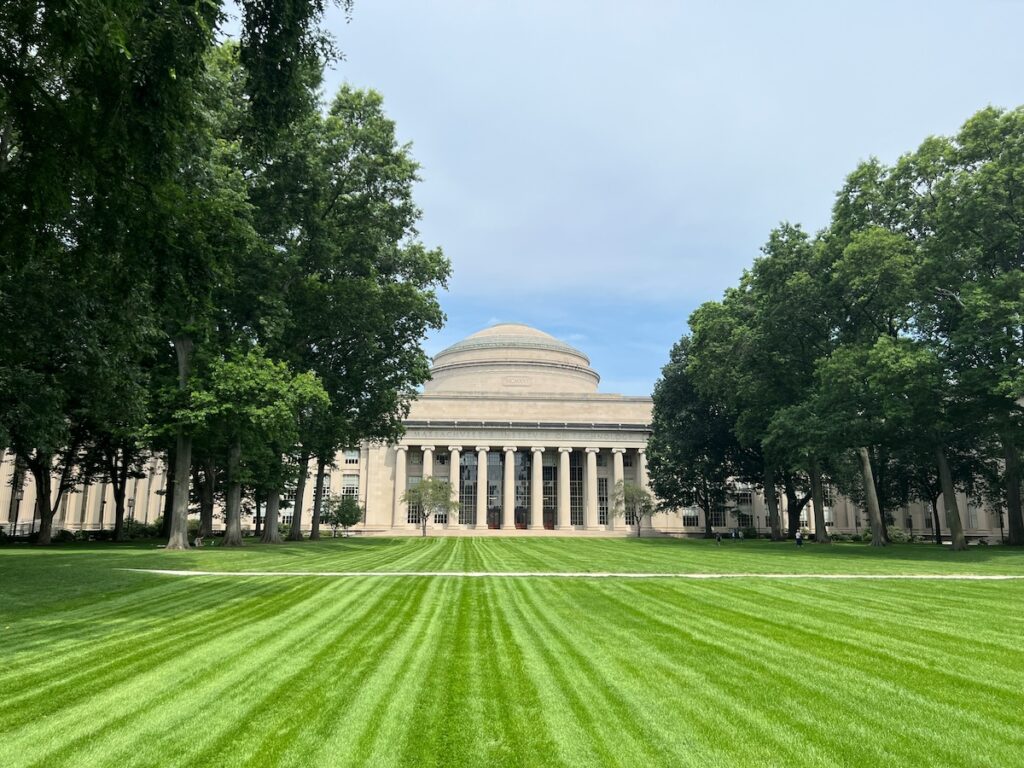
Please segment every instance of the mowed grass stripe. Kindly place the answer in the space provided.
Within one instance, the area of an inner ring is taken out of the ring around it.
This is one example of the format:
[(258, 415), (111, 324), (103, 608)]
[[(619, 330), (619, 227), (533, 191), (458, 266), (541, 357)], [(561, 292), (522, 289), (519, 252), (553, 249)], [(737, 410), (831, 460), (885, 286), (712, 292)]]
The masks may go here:
[(0, 574), (9, 600), (0, 601), (8, 663), (0, 671), (0, 709), (0, 766), (120, 765), (133, 766), (542, 765), (1016, 765), (1024, 747), (1024, 656), (1021, 582), (746, 580), (482, 578), (164, 578), (113, 570), (128, 567), (349, 571), (366, 570), (456, 571), (683, 570), (749, 571), (751, 559), (763, 557), (766, 572), (795, 557), (830, 572), (953, 572), (1022, 573), (1020, 553), (994, 548), (965, 556), (922, 548), (771, 549), (697, 543), (602, 540), (469, 538), (344, 541), (175, 554), (114, 547), (37, 550), (0, 548)]
[[(443, 628), (449, 600), (458, 586), (453, 581), (431, 583), (400, 642), (384, 652), (382, 662), (383, 680), (377, 680), (371, 696), (376, 699), (367, 721), (375, 724), (374, 728), (365, 729), (356, 742), (350, 765), (366, 765), (373, 764), (385, 767), (402, 765), (400, 757), (409, 741), (415, 741), (419, 736), (418, 724), (430, 718), (415, 710), (413, 705), (419, 695), (428, 669), (437, 653), (441, 653), (446, 644)], [(399, 696), (391, 696), (395, 692), (400, 692)]]
[[(118, 753), (117, 762), (144, 764), (149, 760), (166, 760), (169, 754), (177, 759), (189, 753), (191, 747), (203, 738), (201, 732), (189, 733), (187, 739), (176, 739), (170, 751), (152, 752), (162, 735), (187, 733), (175, 726), (212, 708), (216, 701), (229, 702), (241, 695), (251, 674), (248, 662), (269, 662), (292, 645), (311, 627), (331, 621), (330, 611), (310, 611), (306, 599), (321, 588), (306, 584), (288, 597), (286, 605), (253, 598), (248, 606), (232, 607), (236, 620), (230, 629), (214, 628), (192, 644), (180, 646), (176, 653), (164, 653), (159, 663), (139, 673), (127, 667), (123, 678), (91, 691), (79, 701), (47, 719), (53, 730), (48, 730), (45, 751), (35, 744), (35, 752), (43, 755), (34, 766), (77, 765), (93, 756), (111, 761), (111, 752)], [(264, 632), (273, 639), (246, 653), (248, 639)], [(125, 732), (125, 723), (131, 722), (132, 740), (117, 737)], [(366, 588), (353, 589), (353, 599)], [(19, 733), (15, 733), (14, 746), (18, 746)], [(26, 749), (17, 749), (15, 754), (28, 753)]]
[[(757, 698), (757, 689), (747, 689), (745, 697), (732, 697), (737, 660), (742, 661), (741, 650), (729, 643), (708, 642), (704, 627), (696, 624), (689, 615), (646, 599), (644, 589), (633, 589), (627, 584), (609, 584), (596, 593), (584, 593), (578, 588), (568, 591), (562, 599), (552, 601), (554, 608), (568, 621), (580, 607), (608, 620), (598, 641), (588, 643), (588, 653), (603, 658), (602, 667), (611, 669), (637, 705), (638, 717), (647, 718), (652, 729), (661, 729), (672, 737), (672, 754), (666, 756), (666, 763), (687, 760), (696, 765), (732, 765), (741, 759), (753, 762), (763, 759), (784, 764), (797, 758), (791, 739), (779, 729), (769, 706)], [(737, 753), (736, 739), (726, 737), (739, 727), (757, 735), (753, 745), (745, 740)], [(668, 712), (648, 712), (644, 704), (652, 698), (669, 702)], [(814, 757), (816, 750), (803, 745), (800, 751), (802, 758)], [(663, 729), (666, 715), (673, 724), (672, 729)]]
[[(621, 698), (612, 679), (603, 674), (580, 647), (581, 636), (575, 631), (569, 636), (572, 625), (562, 629), (551, 617), (551, 606), (537, 600), (536, 591), (545, 589), (541, 582), (516, 582), (516, 588), (507, 590), (506, 600), (511, 610), (512, 624), (521, 632), (519, 642), (524, 652), (536, 654), (535, 683), (544, 701), (544, 711), (553, 722), (550, 726), (558, 746), (560, 760), (569, 765), (606, 764), (617, 759), (630, 763), (649, 764), (657, 758), (660, 734), (635, 734), (635, 714)], [(630, 730), (620, 728), (625, 721), (631, 724)]]
[[(414, 599), (406, 599), (412, 585), (367, 584), (370, 592), (359, 594), (355, 608), (336, 611), (330, 623), (292, 649), (276, 666), (282, 670), (259, 688), (259, 695), (246, 698), (244, 708), (232, 707), (232, 716), (249, 725), (243, 732), (237, 730), (211, 742), (193, 761), (197, 765), (235, 765), (249, 761), (265, 765), (307, 764), (309, 754), (320, 750), (324, 739), (339, 730), (339, 723), (347, 722), (340, 712), (353, 698), (358, 697), (366, 681), (375, 668), (371, 655), (395, 641), (403, 631), (405, 622), (413, 616), (424, 590), (413, 587)], [(398, 613), (384, 609), (385, 604), (405, 599), (405, 605)], [(336, 598), (335, 590), (325, 590), (316, 599), (332, 601)]]
[[(210, 684), (197, 691), (183, 691), (175, 699), (177, 710), (172, 720), (156, 710), (146, 723), (146, 750), (139, 754), (129, 753), (118, 756), (127, 764), (158, 767), (167, 763), (167, 755), (174, 755), (189, 766), (240, 765), (236, 750), (279, 729), (273, 726), (270, 732), (254, 730), (252, 716), (306, 671), (310, 661), (325, 644), (341, 642), (332, 629), (350, 619), (352, 628), (375, 616), (377, 606), (371, 584), (361, 584), (347, 589), (325, 585), (296, 604), (292, 616), (302, 617), (298, 621), (290, 620), (283, 635), (271, 625), (257, 627), (240, 652), (217, 667)], [(290, 712), (292, 718), (281, 717), (279, 723), (289, 723), (307, 716), (306, 707)], [(293, 598), (283, 595), (278, 600), (288, 605)], [(188, 734), (187, 743), (181, 744), (181, 734)], [(282, 663), (291, 657), (296, 663)]]
[[(237, 584), (227, 585), (207, 595), (194, 584), (185, 590), (172, 591), (178, 602), (177, 611), (147, 621), (145, 630), (137, 632), (122, 629), (123, 620), (112, 624), (99, 619), (90, 622), (93, 642), (76, 641), (71, 649), (61, 643), (59, 626), (38, 627), (41, 639), (57, 634), (46, 653), (22, 652), (15, 658), (12, 671), (0, 676), (7, 694), (0, 705), (0, 718), (10, 727), (16, 727), (34, 718), (40, 709), (47, 711), (70, 705), (87, 690), (94, 690), (157, 667), (169, 658), (175, 658), (182, 648), (214, 632), (236, 626), (239, 620), (226, 601), (226, 595), (240, 593), (244, 589)], [(279, 611), (273, 604), (259, 604), (258, 597), (262, 594), (280, 593), (282, 588), (289, 592), (309, 591), (309, 585), (293, 584), (269, 590), (263, 589), (254, 590), (256, 602), (250, 618), (273, 618)], [(115, 626), (117, 631), (105, 633), (101, 644), (96, 643), (97, 630)], [(53, 661), (58, 658), (66, 673), (54, 677)], [(194, 608), (199, 598), (206, 609)]]
[[(850, 701), (838, 702), (832, 700), (831, 668), (817, 649), (810, 653), (795, 653), (788, 642), (745, 631), (730, 620), (716, 619), (717, 604), (702, 604), (699, 595), (687, 594), (687, 612), (679, 619), (688, 632), (683, 662), (703, 672), (708, 691), (700, 696), (728, 709), (730, 724), (727, 732), (743, 732), (746, 738), (726, 741), (730, 750), (739, 748), (740, 752), (731, 754), (724, 764), (757, 759), (771, 765), (777, 753), (789, 753), (790, 759), (811, 764), (828, 764), (836, 758), (834, 733), (829, 724), (829, 712), (850, 707)], [(857, 707), (852, 707), (842, 721), (851, 728), (852, 750), (860, 750), (862, 739), (869, 754), (859, 756), (869, 764), (894, 760), (895, 755), (869, 738), (871, 733)], [(639, 601), (655, 604), (643, 618), (644, 623), (663, 623), (670, 626), (671, 607), (663, 602), (631, 594), (617, 608), (627, 611)], [(679, 649), (669, 647), (665, 657), (679, 656)], [(729, 619), (736, 620), (740, 615), (733, 611)]]
[[(843, 654), (843, 660), (853, 667), (859, 663), (861, 648), (869, 647), (875, 657), (874, 666), (883, 661), (887, 667), (901, 670), (904, 674), (918, 672), (933, 679), (937, 676), (945, 678), (941, 690), (957, 690), (965, 685), (974, 693), (990, 694), (997, 698), (1018, 691), (1019, 687), (1012, 678), (1016, 672), (1005, 668), (1005, 657), (1000, 655), (991, 669), (983, 669), (989, 660), (977, 653), (968, 633), (957, 633), (951, 637), (938, 628), (916, 634), (907, 631), (899, 610), (914, 600), (904, 597), (903, 590), (887, 589), (889, 611), (884, 610), (884, 604), (864, 607), (858, 599), (842, 600), (821, 590), (817, 595), (807, 595), (792, 589), (789, 593), (757, 591), (757, 603), (745, 596), (752, 594), (752, 590), (714, 591), (720, 608), (742, 600), (746, 604), (737, 611), (744, 614), (753, 610), (762, 611), (773, 603), (785, 607), (757, 620), (760, 627), (766, 625), (805, 636), (804, 647), (812, 648), (828, 642), (832, 654)], [(857, 619), (855, 627), (837, 635), (835, 629), (840, 618), (849, 621), (851, 615)], [(804, 610), (807, 598), (821, 600), (814, 613)], [(971, 648), (971, 668), (967, 670), (963, 653), (964, 642)], [(955, 702), (959, 694), (953, 693), (950, 700)], [(766, 602), (765, 594), (773, 595)]]
[[(707, 626), (702, 635), (728, 655), (732, 647), (751, 649), (750, 658), (732, 660), (738, 675), (750, 665), (783, 697), (799, 690), (811, 681), (822, 681), (821, 690), (808, 694), (807, 701), (832, 698), (837, 678), (841, 678), (842, 697), (828, 704), (827, 710), (836, 713), (829, 728), (833, 731), (849, 730), (862, 721), (872, 726), (873, 740), (857, 741), (858, 732), (849, 735), (854, 748), (870, 749), (873, 743), (884, 744), (893, 758), (901, 752), (904, 760), (919, 751), (921, 740), (940, 741), (943, 730), (940, 724), (963, 719), (961, 711), (963, 700), (958, 692), (948, 701), (935, 700), (933, 674), (926, 670), (922, 675), (923, 689), (910, 686), (904, 678), (920, 664), (910, 659), (901, 664), (884, 646), (889, 637), (879, 634), (873, 643), (858, 644), (800, 628), (773, 632), (769, 641), (763, 628), (764, 599), (753, 605), (753, 631), (734, 629), (743, 611), (725, 610), (728, 620), (715, 620), (728, 596), (714, 590), (706, 605), (698, 607), (698, 614)], [(993, 730), (988, 717), (978, 715), (960, 723), (962, 727), (982, 732)], [(964, 764), (959, 741), (944, 744), (946, 764)], [(766, 655), (786, 662), (781, 669), (774, 670), (760, 660)], [(801, 673), (799, 680), (788, 679), (785, 664), (790, 664)], [(894, 732), (890, 724), (898, 714), (902, 714), (900, 730)], [(878, 733), (891, 733), (891, 739), (878, 739)], [(806, 735), (815, 739), (818, 731), (813, 728)], [(905, 714), (894, 711), (905, 707)]]

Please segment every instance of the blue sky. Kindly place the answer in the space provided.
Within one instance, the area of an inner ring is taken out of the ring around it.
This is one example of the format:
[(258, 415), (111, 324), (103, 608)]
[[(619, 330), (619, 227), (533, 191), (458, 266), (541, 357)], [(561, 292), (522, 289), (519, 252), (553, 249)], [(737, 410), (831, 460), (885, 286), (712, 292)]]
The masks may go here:
[(1010, 0), (967, 2), (617, 2), (560, 0), (503, 2), (356, 0), (350, 22), (335, 8), (326, 21), (346, 57), (326, 77), (327, 96), (343, 81), (383, 92), (386, 108), (423, 168), (417, 199), (425, 214), (419, 231), (425, 244), (442, 246), (455, 273), (442, 301), (449, 323), (426, 344), (430, 353), (499, 320), (530, 323), (584, 350), (602, 377), (601, 391), (648, 395), (691, 310), (734, 283), (777, 223), (788, 219), (815, 231), (827, 223), (833, 194), (858, 161), (873, 155), (890, 162), (931, 134), (951, 134), (971, 113), (989, 104), (1010, 107), (1024, 103), (1024, 3)]

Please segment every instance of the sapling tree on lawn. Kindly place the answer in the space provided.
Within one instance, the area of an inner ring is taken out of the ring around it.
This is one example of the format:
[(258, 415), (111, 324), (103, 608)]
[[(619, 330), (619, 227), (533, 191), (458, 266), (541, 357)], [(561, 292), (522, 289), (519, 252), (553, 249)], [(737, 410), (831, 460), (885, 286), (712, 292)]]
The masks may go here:
[(614, 491), (615, 507), (624, 517), (627, 525), (635, 525), (638, 538), (640, 537), (644, 519), (650, 519), (657, 510), (657, 506), (653, 495), (640, 485), (626, 481), (619, 481), (616, 485)]
[(459, 502), (453, 498), (452, 487), (448, 481), (433, 477), (425, 477), (418, 484), (408, 488), (402, 498), (405, 503), (419, 507), (422, 536), (427, 536), (427, 523), (433, 517), (443, 514), (450, 514), (456, 512), (459, 507)]
[(191, 429), (213, 430), (222, 434), (227, 448), (225, 522), (225, 546), (241, 545), (240, 508), (245, 449), (273, 444), (293, 443), (297, 438), (297, 425), (299, 414), (310, 409), (326, 408), (327, 396), (316, 377), (310, 373), (293, 374), (286, 364), (268, 359), (258, 347), (241, 355), (211, 362), (204, 388), (191, 392), (190, 407), (178, 414), (179, 421), (190, 425)]
[(333, 536), (337, 537), (338, 527), (347, 532), (349, 528), (363, 521), (364, 511), (354, 496), (346, 494), (328, 495), (324, 511), (321, 516), (322, 522), (332, 527)]

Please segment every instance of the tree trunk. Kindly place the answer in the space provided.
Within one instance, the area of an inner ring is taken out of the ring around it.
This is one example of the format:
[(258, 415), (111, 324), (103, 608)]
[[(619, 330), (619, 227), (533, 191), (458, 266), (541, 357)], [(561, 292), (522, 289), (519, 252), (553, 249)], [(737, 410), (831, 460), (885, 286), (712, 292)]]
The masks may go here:
[(964, 534), (951, 473), (942, 445), (936, 445), (935, 454), (942, 491), (943, 503), (948, 524), (950, 528), (953, 550), (957, 551), (968, 549)]
[(302, 524), (302, 517), (304, 501), (304, 494), (309, 466), (310, 456), (309, 452), (304, 450), (300, 457), (299, 464), (299, 474), (297, 479), (292, 524), (287, 539), (290, 541), (303, 541)]
[(176, 466), (175, 451), (172, 449), (168, 451), (166, 468), (167, 478), (164, 499), (164, 506), (161, 521), (160, 537), (165, 538), (169, 537), (170, 529), (170, 524), (173, 512), (173, 505), (175, 493), (175, 482), (174, 469)]
[(873, 476), (870, 457), (867, 447), (862, 447), (857, 450), (860, 459), (869, 519), (872, 531), (872, 540), (871, 545), (877, 547), (886, 546), (886, 540), (882, 533), (884, 522), (881, 516), (876, 489)]
[(320, 532), (321, 506), (323, 500), (326, 460), (323, 456), (317, 456), (317, 472), (315, 481), (313, 513), (312, 514), (310, 540), (320, 540)]
[(708, 485), (706, 481), (702, 481), (702, 499), (696, 499), (701, 505), (704, 510), (704, 520), (705, 524), (704, 539), (714, 539), (714, 532), (711, 523), (711, 519), (714, 501), (710, 498), (710, 493)]
[(941, 521), (938, 510), (938, 495), (930, 499), (932, 511), (935, 543), (940, 546), (942, 545)]
[[(189, 549), (188, 534), (189, 480), (191, 468), (192, 438), (183, 424), (179, 424), (176, 429), (175, 462), (175, 487), (178, 491), (174, 496), (167, 546), (166, 550), (185, 550)], [(174, 339), (174, 347), (177, 359), (178, 375), (178, 389), (182, 394), (188, 391), (190, 380), (194, 342), (189, 336), (179, 336)]]
[(213, 520), (216, 478), (216, 464), (213, 458), (207, 458), (202, 469), (202, 480), (198, 485), (198, 493), (200, 504), (200, 517), (199, 536), (204, 537), (213, 536)]
[(108, 466), (115, 503), (115, 520), (113, 536), (114, 541), (124, 541), (125, 499), (126, 495), (128, 474), (128, 458), (127, 453), (114, 449), (111, 454)]
[(21, 456), (16, 454), (15, 457), (14, 468), (7, 514), (7, 519), (9, 523), (9, 532), (13, 535), (17, 535), (17, 520), (19, 512), (20, 501), (18, 498), (18, 493), (23, 492), (25, 476), (25, 467), (24, 460)]
[(1007, 543), (1013, 545), (1024, 545), (1024, 517), (1022, 517), (1021, 496), (1021, 480), (1019, 452), (1013, 441), (1011, 432), (1007, 431), (1000, 435), (1004, 454), (1004, 474), (1006, 486), (1006, 503), (1008, 538)]
[(224, 546), (235, 547), (242, 546), (240, 519), (241, 489), (240, 467), (241, 453), (241, 446), (240, 439), (236, 437), (232, 440), (229, 450), (227, 470), (227, 485), (225, 507), (225, 523)]
[(41, 545), (50, 545), (52, 540), (52, 523), (53, 509), (51, 505), (51, 477), (52, 455), (37, 451), (35, 456), (28, 464), (36, 489), (36, 505), (40, 518), (40, 527), (36, 544)]
[(260, 492), (257, 487), (254, 491), (254, 505), (255, 509), (254, 513), (255, 525), (255, 536), (262, 537), (262, 522), (261, 507)]
[(261, 543), (270, 544), (278, 544), (282, 543), (279, 528), (279, 511), (280, 491), (277, 489), (272, 489), (267, 492), (265, 519), (262, 534), (260, 539)]
[(125, 499), (126, 491), (125, 487), (114, 481), (112, 489), (115, 503), (115, 519), (113, 533), (113, 541), (124, 541), (124, 535)]
[(813, 509), (815, 525), (815, 542), (820, 543), (832, 543), (827, 529), (824, 511), (824, 496), (821, 477), (820, 465), (818, 459), (811, 459), (809, 466), (809, 473), (811, 484)]
[(798, 499), (795, 485), (791, 476), (787, 474), (784, 479), (784, 488), (787, 501), (788, 538), (795, 538), (795, 534), (799, 526), (800, 514), (810, 497), (806, 496), (802, 501)]
[(772, 466), (766, 462), (764, 468), (764, 494), (769, 513), (769, 525), (771, 532), (771, 539), (774, 541), (781, 541), (783, 537), (781, 529), (781, 523), (779, 515), (778, 500), (774, 470)]

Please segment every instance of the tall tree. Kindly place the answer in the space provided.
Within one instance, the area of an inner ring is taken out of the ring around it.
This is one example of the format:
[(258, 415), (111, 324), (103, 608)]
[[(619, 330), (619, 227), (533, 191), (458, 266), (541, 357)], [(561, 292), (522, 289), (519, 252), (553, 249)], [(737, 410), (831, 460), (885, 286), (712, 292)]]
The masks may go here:
[(733, 423), (721, 405), (706, 398), (699, 393), (688, 370), (691, 345), (689, 337), (684, 336), (673, 347), (668, 364), (663, 368), (661, 377), (655, 385), (653, 397), (652, 434), (648, 444), (648, 465), (652, 489), (665, 506), (676, 508), (690, 506), (695, 502), (704, 512), (705, 537), (713, 537), (711, 518), (719, 508), (723, 508), (731, 485), (731, 460), (740, 448), (732, 429)]

